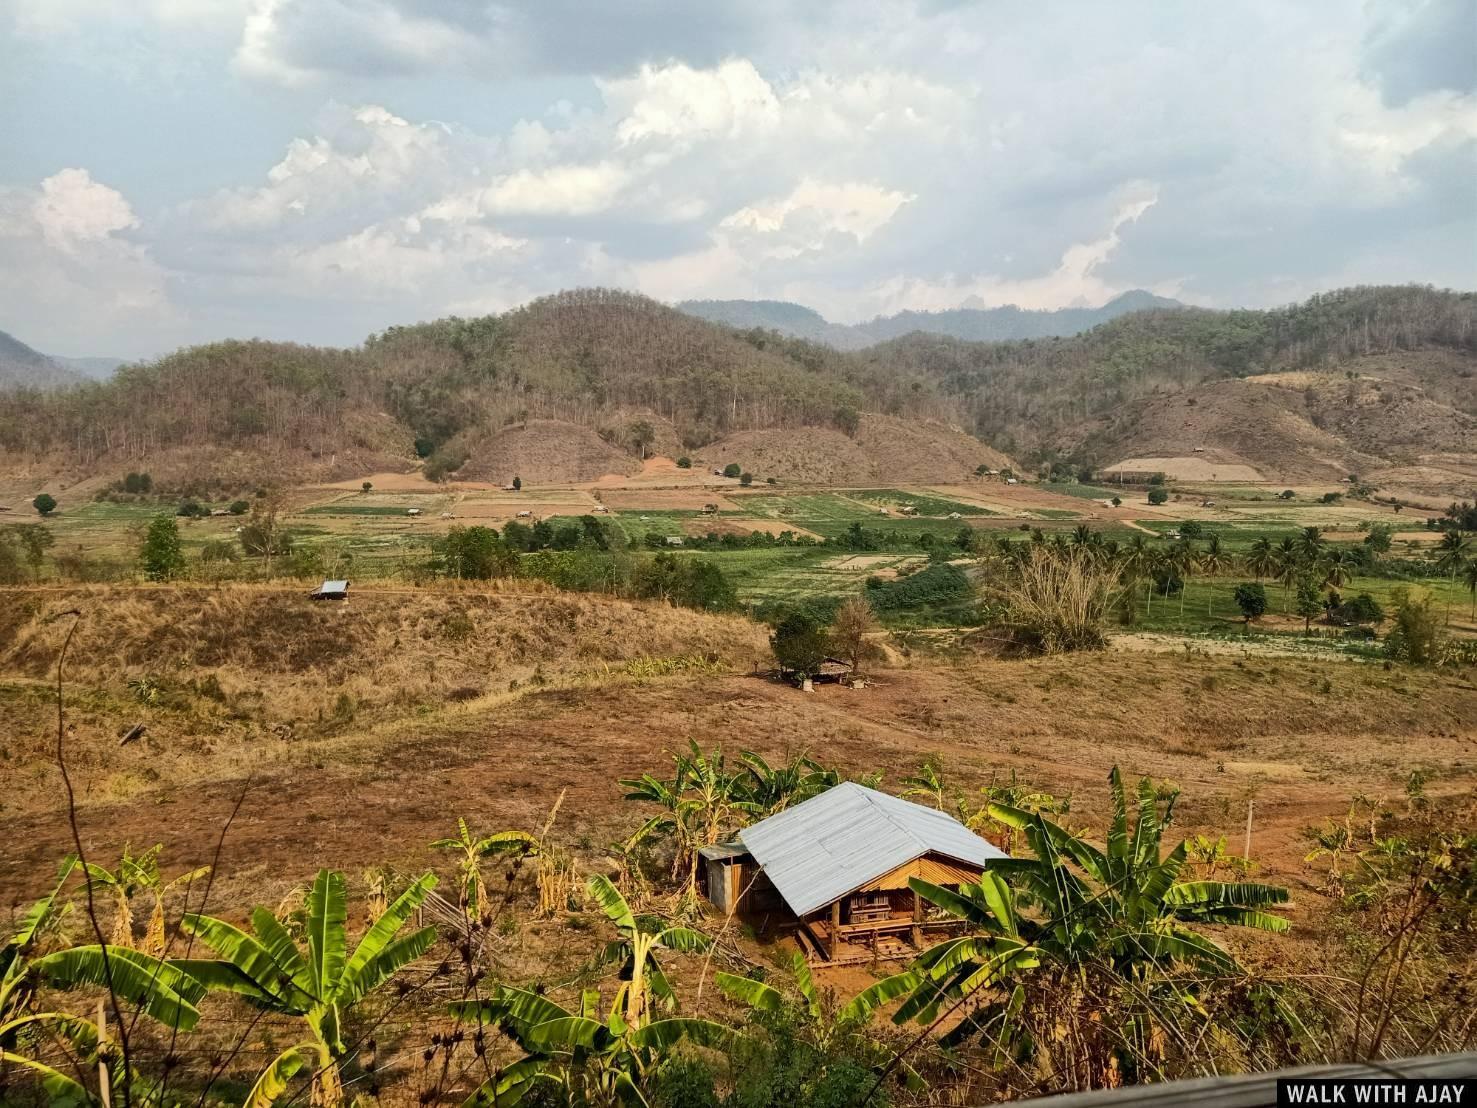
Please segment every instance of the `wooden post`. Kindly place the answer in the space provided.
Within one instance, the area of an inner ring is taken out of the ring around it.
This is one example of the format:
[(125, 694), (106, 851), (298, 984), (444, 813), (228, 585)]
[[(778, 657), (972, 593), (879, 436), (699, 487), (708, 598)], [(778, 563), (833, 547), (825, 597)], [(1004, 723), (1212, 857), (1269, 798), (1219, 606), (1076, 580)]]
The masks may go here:
[(100, 999), (98, 1003), (97, 1025), (98, 1037), (100, 1097), (103, 1108), (111, 1108), (111, 1088), (108, 1068), (105, 1058), (105, 1051), (107, 1040), (106, 1009), (104, 1001)]
[(839, 952), (841, 917), (841, 904), (839, 899), (831, 904), (831, 924), (829, 940), (829, 954), (831, 961), (835, 960)]
[(913, 925), (911, 933), (913, 945), (920, 948), (922, 944), (922, 936), (921, 923), (923, 916), (921, 898), (917, 890), (912, 889), (912, 907)]
[(1254, 804), (1254, 796), (1249, 796), (1245, 831), (1244, 850), (1243, 856), (1246, 861), (1250, 862)]

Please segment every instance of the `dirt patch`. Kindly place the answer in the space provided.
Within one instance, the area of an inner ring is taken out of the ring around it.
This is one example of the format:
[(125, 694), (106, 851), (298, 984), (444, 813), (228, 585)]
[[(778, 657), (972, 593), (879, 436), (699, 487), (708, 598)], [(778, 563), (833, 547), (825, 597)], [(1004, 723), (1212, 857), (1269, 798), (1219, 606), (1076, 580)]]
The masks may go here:
[(820, 535), (791, 523), (769, 519), (724, 517), (720, 516), (704, 516), (683, 521), (682, 528), (684, 534), (697, 536), (711, 533), (720, 535), (733, 534), (746, 536), (755, 531), (776, 536), (786, 532), (796, 535), (820, 539)]
[[(1044, 789), (1073, 796), (1074, 823), (1101, 827), (1110, 766), (1174, 781), (1184, 792), (1176, 833), (1235, 833), (1244, 819), (1246, 789), (1256, 782), (1259, 879), (1293, 884), (1300, 902), (1314, 894), (1301, 828), (1344, 810), (1352, 793), (1395, 794), (1416, 763), (1432, 771), (1432, 792), (1471, 789), (1477, 698), (1460, 678), (1437, 673), (1304, 659), (1102, 654), (1021, 662), (919, 663), (909, 669), (880, 672), (865, 691), (825, 686), (812, 695), (748, 676), (673, 678), (638, 684), (543, 689), (504, 703), (411, 708), (408, 716), (257, 746), (244, 757), (230, 745), (211, 743), (209, 722), (171, 730), (166, 741), (118, 748), (111, 725), (144, 712), (137, 704), (87, 709), (82, 688), (75, 699), (74, 769), (84, 796), (81, 822), (88, 849), (107, 856), (125, 843), (162, 842), (173, 867), (206, 862), (222, 823), (250, 776), (249, 797), (227, 841), (221, 907), (258, 899), (328, 863), (351, 871), (378, 862), (410, 867), (445, 864), (428, 846), (460, 814), (489, 813), (498, 826), (537, 827), (553, 798), (568, 788), (557, 834), (567, 844), (608, 842), (627, 834), (646, 812), (622, 801), (618, 778), (668, 767), (667, 754), (695, 735), (773, 757), (801, 749), (853, 773), (883, 770), (890, 787), (932, 753), (967, 794), (996, 774), (1017, 772)], [(35, 892), (69, 845), (52, 771), (40, 760), (12, 776), (0, 821), (0, 882), (17, 901)], [(48, 709), (43, 689), (35, 701), (6, 701), (5, 714), (28, 747), (33, 729), (44, 745)], [(165, 771), (122, 800), (109, 794), (110, 780), (152, 768)]]
[(716, 490), (660, 489), (621, 489), (601, 493), (601, 501), (616, 511), (651, 510), (680, 511), (701, 511), (707, 504), (717, 504), (719, 509), (725, 511), (739, 510), (739, 506)]
[[(1390, 536), (1392, 541), (1418, 543), (1430, 542), (1435, 543), (1442, 541), (1443, 536), (1440, 531), (1414, 531), (1393, 532)], [(1362, 541), (1368, 534), (1363, 531), (1335, 531), (1323, 531), (1323, 537), (1329, 541), (1351, 542)]]
[(1170, 480), (1239, 483), (1261, 483), (1264, 475), (1250, 465), (1214, 461), (1191, 455), (1175, 457), (1141, 457), (1127, 458), (1105, 468), (1105, 475), (1110, 478), (1120, 472), (1131, 474), (1163, 472)]
[(1013, 465), (1009, 458), (962, 431), (942, 424), (903, 420), (875, 414), (864, 414), (854, 436), (831, 428), (803, 427), (741, 432), (716, 442), (693, 456), (710, 470), (735, 462), (759, 478), (774, 477), (788, 483), (858, 486), (862, 485), (961, 480), (982, 464), (996, 469)]

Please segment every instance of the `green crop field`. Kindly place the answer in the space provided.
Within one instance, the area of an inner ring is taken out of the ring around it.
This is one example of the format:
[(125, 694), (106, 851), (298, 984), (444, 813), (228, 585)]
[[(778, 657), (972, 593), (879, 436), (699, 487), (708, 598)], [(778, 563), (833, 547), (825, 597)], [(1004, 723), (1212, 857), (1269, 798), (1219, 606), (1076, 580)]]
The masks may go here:
[(954, 512), (962, 516), (988, 516), (997, 514), (981, 506), (962, 502), (934, 494), (909, 492), (896, 489), (862, 489), (845, 491), (847, 496), (871, 504), (893, 508), (912, 505), (924, 516), (935, 516), (944, 517)]
[(758, 494), (735, 494), (729, 496), (747, 515), (806, 523), (806, 522), (866, 520), (882, 518), (879, 512), (848, 496), (836, 493)]
[[(1134, 490), (1117, 486), (1113, 487), (1086, 484), (1061, 482), (1063, 483), (1047, 483), (1041, 487), (1055, 493), (1085, 499), (1106, 500), (1116, 496), (1127, 502), (1135, 495)], [(1142, 499), (1143, 493), (1139, 492), (1137, 496)]]

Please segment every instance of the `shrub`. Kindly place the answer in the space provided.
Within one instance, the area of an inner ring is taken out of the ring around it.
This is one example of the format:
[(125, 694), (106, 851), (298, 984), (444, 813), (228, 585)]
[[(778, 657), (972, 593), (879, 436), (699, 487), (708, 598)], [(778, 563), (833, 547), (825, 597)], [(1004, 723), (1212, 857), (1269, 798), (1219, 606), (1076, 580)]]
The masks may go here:
[(1393, 626), (1386, 638), (1386, 655), (1393, 659), (1419, 664), (1429, 664), (1437, 658), (1441, 644), (1442, 636), (1438, 617), (1432, 606), (1430, 594), (1426, 590), (1407, 588), (1397, 590), (1397, 605)]
[(691, 468), (692, 462), (690, 458), (686, 456), (681, 456), (676, 461), (676, 467), (683, 469), (687, 469)]
[(521, 476), (517, 476), (515, 475), (512, 482), (513, 491), (521, 491), (522, 485)]
[(177, 516), (185, 518), (201, 518), (209, 513), (199, 502), (192, 499), (187, 499), (180, 504), (175, 512)]
[(1161, 505), (1167, 502), (1169, 496), (1167, 491), (1161, 487), (1156, 487), (1150, 489), (1147, 495), (1147, 502), (1151, 505)]
[(844, 601), (839, 607), (830, 628), (830, 640), (836, 653), (850, 662), (854, 669), (877, 651), (869, 638), (879, 626), (871, 607), (865, 599), (853, 596)]
[(1106, 619), (1123, 589), (1115, 569), (1089, 556), (1035, 546), (994, 590), (1001, 614), (996, 623), (1006, 630), (1016, 646), (1029, 652), (1046, 654), (1106, 647)]
[(1326, 504), (1334, 504), (1340, 502), (1343, 498), (1342, 492), (1332, 491), (1321, 495), (1319, 499), (1319, 503)]
[(741, 486), (748, 487), (752, 485), (754, 478), (752, 473), (744, 472), (741, 473), (739, 478)]
[(1278, 494), (1278, 499), (1285, 500), (1292, 500), (1295, 496), (1294, 490), (1287, 489)]
[(1237, 585), (1234, 591), (1234, 599), (1247, 624), (1265, 614), (1268, 606), (1268, 598), (1264, 587), (1259, 581)]
[(433, 547), (436, 556), (434, 567), (447, 576), (459, 579), (485, 580), (496, 576), (510, 574), (517, 568), (517, 557), (492, 528), (481, 526), (451, 528)]
[(435, 444), (430, 438), (419, 437), (414, 440), (414, 451), (417, 457), (423, 458), (428, 458), (435, 450)]
[(737, 463), (730, 463), (724, 467), (723, 476), (731, 478), (736, 478), (740, 476), (742, 472), (742, 467)]
[(230, 504), (228, 509), (231, 515), (238, 516), (246, 514), (250, 509), (250, 503), (245, 500), (238, 499)]
[(809, 616), (799, 612), (792, 612), (782, 619), (769, 642), (781, 670), (803, 676), (814, 673), (825, 658), (828, 644), (826, 633), (819, 623)]
[(1178, 525), (1179, 534), (1184, 538), (1193, 540), (1201, 538), (1204, 533), (1204, 529), (1201, 523), (1195, 520), (1187, 520)]
[(32, 507), (43, 517), (47, 517), (55, 511), (58, 505), (54, 497), (46, 493), (41, 493), (32, 500)]
[(970, 578), (957, 567), (944, 562), (931, 565), (911, 575), (872, 589), (871, 605), (877, 612), (885, 612), (944, 606), (956, 603), (971, 594)]
[(460, 469), (468, 459), (468, 452), (460, 446), (448, 445), (436, 450), (427, 460), (423, 470), (424, 477), (432, 481), (443, 481), (451, 474)]
[(1367, 591), (1350, 600), (1332, 605), (1328, 611), (1330, 621), (1343, 626), (1353, 626), (1379, 624), (1384, 618), (1384, 610)]
[(152, 520), (140, 549), (139, 560), (145, 575), (150, 581), (167, 581), (178, 575), (185, 568), (177, 524), (174, 519), (166, 515), (161, 515)]

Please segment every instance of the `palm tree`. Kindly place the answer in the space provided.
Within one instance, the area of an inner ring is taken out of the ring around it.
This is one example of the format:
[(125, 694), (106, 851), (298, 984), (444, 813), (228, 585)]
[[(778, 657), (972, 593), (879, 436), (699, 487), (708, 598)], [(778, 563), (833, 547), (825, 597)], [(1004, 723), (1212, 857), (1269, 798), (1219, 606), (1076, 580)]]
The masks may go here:
[(1454, 527), (1445, 531), (1437, 550), (1438, 554), (1437, 567), (1449, 570), (1451, 581), (1451, 590), (1448, 594), (1446, 603), (1445, 622), (1449, 625), (1450, 619), (1451, 595), (1455, 590), (1457, 572), (1464, 563), (1471, 545), (1470, 540)]
[(988, 824), (1001, 834), (1000, 847), (1006, 854), (1013, 854), (1016, 832), (1013, 826), (994, 819), (990, 813), (991, 806), (996, 804), (1033, 813), (1044, 812), (1053, 814), (1069, 812), (1071, 805), (1070, 797), (1058, 798), (1052, 794), (1040, 791), (1018, 781), (1016, 771), (1012, 768), (1008, 782), (996, 783), (993, 771), (990, 782), (979, 789), (986, 801), (985, 806), (963, 821), (972, 831)]
[[(1180, 595), (1179, 614), (1183, 616), (1185, 596), (1189, 580), (1196, 567), (1196, 552), (1193, 543), (1188, 539), (1181, 539), (1168, 551), (1167, 563), (1180, 580)], [(1166, 592), (1168, 587), (1168, 577), (1166, 583)]]
[(619, 1010), (624, 1023), (632, 1029), (639, 1029), (645, 1021), (653, 998), (669, 1009), (675, 1006), (676, 997), (657, 958), (658, 951), (673, 951), (681, 953), (706, 952), (711, 946), (711, 940), (698, 931), (683, 927), (649, 928), (647, 919), (638, 920), (616, 886), (602, 874), (589, 879), (587, 888), (621, 936), (607, 946), (601, 957), (602, 962), (620, 961), (622, 984), (616, 995), (614, 1010)]
[(184, 926), (221, 956), (218, 960), (186, 959), (172, 963), (210, 989), (238, 994), (257, 1009), (300, 1019), (308, 1036), (279, 1054), (260, 1075), (245, 1103), (253, 1106), (274, 1104), (293, 1077), (307, 1067), (312, 1071), (312, 1103), (323, 1108), (337, 1108), (345, 1101), (339, 1070), (348, 1052), (342, 1033), (343, 1021), (353, 1007), (426, 952), (435, 939), (435, 927), (427, 926), (397, 939), (398, 934), (437, 882), (429, 871), (395, 899), (373, 923), (350, 956), (347, 951), (345, 876), (341, 872), (319, 870), (307, 900), (307, 951), (300, 950), (286, 928), (269, 910), (259, 907), (252, 912), (250, 933), (222, 920), (193, 913), (184, 916)]
[(1335, 546), (1327, 550), (1322, 560), (1324, 576), (1324, 584), (1335, 589), (1344, 587), (1352, 580), (1356, 566), (1356, 559), (1347, 548)]
[(1463, 583), (1467, 586), (1472, 597), (1472, 619), (1477, 622), (1477, 558), (1469, 560), (1463, 568), (1461, 572)]
[(1278, 562), (1271, 543), (1267, 537), (1260, 537), (1252, 543), (1247, 559), (1247, 567), (1259, 581), (1263, 576), (1269, 576), (1276, 572)]
[(1290, 593), (1293, 585), (1302, 573), (1303, 565), (1303, 558), (1292, 537), (1285, 537), (1274, 551), (1276, 580), (1284, 587), (1285, 613), (1290, 610)]
[(1321, 557), (1324, 549), (1325, 540), (1319, 527), (1315, 526), (1306, 526), (1296, 540), (1296, 546), (1299, 553), (1306, 562), (1312, 563)]
[(460, 905), (470, 918), (477, 918), (487, 899), (487, 891), (481, 872), (482, 859), (492, 856), (511, 854), (526, 856), (537, 851), (539, 844), (535, 836), (519, 831), (503, 831), (484, 836), (472, 836), (465, 820), (458, 818), (458, 836), (437, 840), (430, 845), (436, 848), (462, 852), (462, 858), (459, 867), (461, 872)]
[(1146, 580), (1150, 582), (1146, 590), (1146, 615), (1149, 609), (1152, 586), (1152, 572), (1154, 561), (1154, 552), (1148, 547), (1144, 535), (1135, 533), (1122, 554), (1121, 572), (1126, 582), (1131, 587), (1141, 580)]
[(1238, 968), (1232, 955), (1192, 925), (1213, 923), (1284, 932), (1288, 920), (1266, 909), (1287, 902), (1287, 890), (1260, 884), (1181, 879), (1189, 848), (1184, 841), (1164, 855), (1161, 838), (1173, 812), (1174, 793), (1161, 815), (1157, 790), (1148, 778), (1141, 780), (1132, 814), (1117, 767), (1110, 774), (1114, 813), (1105, 847), (1099, 848), (1042, 815), (999, 804), (990, 805), (992, 817), (1023, 832), (1033, 857), (991, 861), (977, 884), (954, 891), (914, 878), (909, 883), (922, 897), (973, 926), (974, 933), (943, 941), (919, 957), (914, 967), (922, 981), (894, 1018), (933, 1023), (947, 1001), (947, 1013), (991, 990), (947, 1038), (958, 1042), (977, 1034), (1018, 1060), (1062, 1040), (1064, 1022), (1073, 1048), (1050, 1061), (1072, 1088), (1100, 1084), (1119, 1073), (1131, 1080), (1138, 1063), (1177, 1015), (1205, 1011), (1197, 995), (1216, 979)]
[[(1212, 534), (1208, 538), (1206, 548), (1199, 557), (1199, 568), (1206, 576), (1215, 577), (1229, 572), (1234, 567), (1234, 560), (1223, 548), (1219, 534)], [(1207, 616), (1211, 615), (1212, 593), (1207, 593)]]

